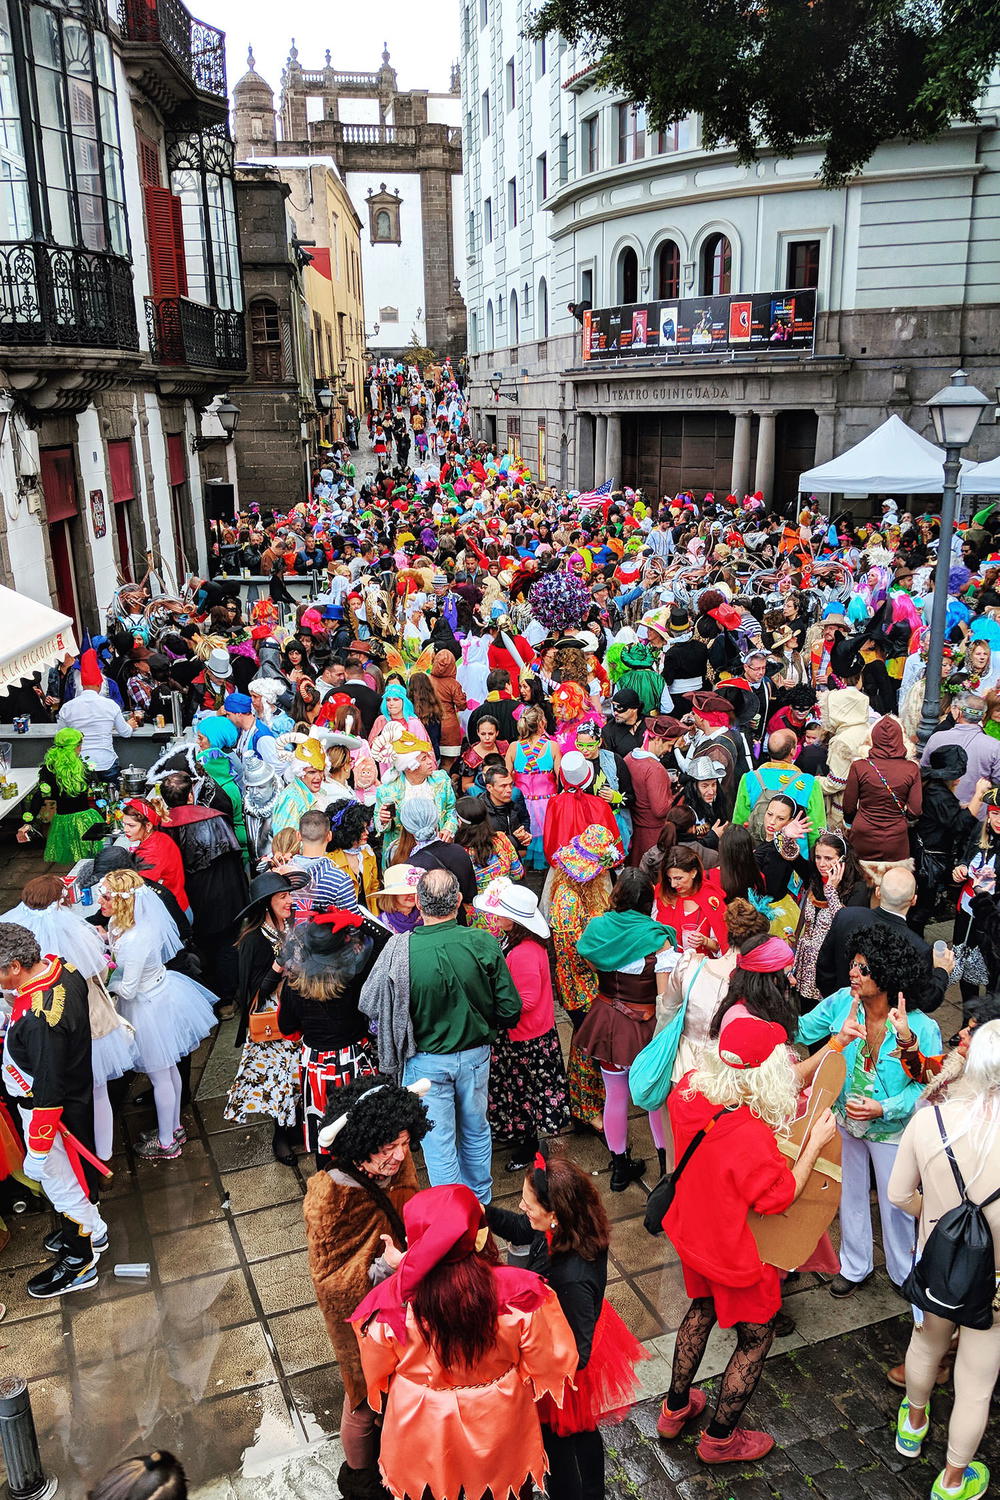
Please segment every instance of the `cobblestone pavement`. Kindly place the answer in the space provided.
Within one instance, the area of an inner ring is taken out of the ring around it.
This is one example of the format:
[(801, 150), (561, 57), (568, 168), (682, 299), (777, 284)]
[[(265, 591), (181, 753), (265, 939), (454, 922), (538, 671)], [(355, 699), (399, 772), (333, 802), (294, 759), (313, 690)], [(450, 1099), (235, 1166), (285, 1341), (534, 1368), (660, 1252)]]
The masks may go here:
[[(697, 1427), (679, 1440), (666, 1444), (655, 1435), (659, 1403), (648, 1400), (635, 1407), (626, 1423), (606, 1430), (608, 1493), (618, 1497), (677, 1498), (681, 1500), (772, 1500), (907, 1500), (927, 1494), (945, 1462), (944, 1442), (952, 1398), (952, 1385), (936, 1388), (932, 1403), (932, 1428), (922, 1457), (914, 1462), (899, 1455), (894, 1446), (895, 1419), (902, 1394), (887, 1383), (884, 1370), (899, 1361), (910, 1336), (910, 1317), (903, 1315), (768, 1360), (761, 1383), (747, 1411), (747, 1424), (773, 1433), (778, 1445), (760, 1464), (709, 1469), (696, 1458)], [(1000, 1443), (995, 1426), (990, 1424), (979, 1456), (993, 1469), (1000, 1470)], [(702, 1387), (713, 1391), (714, 1381)]]

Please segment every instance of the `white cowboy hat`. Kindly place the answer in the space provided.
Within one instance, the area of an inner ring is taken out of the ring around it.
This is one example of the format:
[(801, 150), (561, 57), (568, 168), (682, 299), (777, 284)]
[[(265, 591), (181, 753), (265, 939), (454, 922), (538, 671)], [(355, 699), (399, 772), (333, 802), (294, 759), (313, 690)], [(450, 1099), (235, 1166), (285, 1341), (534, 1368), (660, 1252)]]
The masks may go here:
[(516, 884), (507, 877), (500, 877), (492, 881), (472, 902), (475, 909), (488, 915), (508, 917), (545, 941), (549, 935), (549, 926), (539, 909), (537, 898), (531, 890), (525, 886)]

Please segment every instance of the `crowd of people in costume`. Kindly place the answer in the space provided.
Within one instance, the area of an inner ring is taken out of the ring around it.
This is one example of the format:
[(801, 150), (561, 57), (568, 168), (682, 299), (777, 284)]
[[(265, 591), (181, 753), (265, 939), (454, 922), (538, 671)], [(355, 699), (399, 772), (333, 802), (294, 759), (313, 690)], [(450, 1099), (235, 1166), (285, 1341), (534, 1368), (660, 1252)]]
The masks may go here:
[[(887, 1375), (902, 1391), (895, 1445), (912, 1457), (926, 1439), (932, 1385), (954, 1369), (947, 1461), (933, 1494), (971, 1500), (989, 1481), (977, 1454), (1000, 1361), (1000, 1330), (919, 1300), (913, 1261), (967, 1183), (994, 1242), (1000, 1229), (1000, 1004), (1000, 513), (988, 508), (958, 530), (946, 577), (936, 573), (937, 521), (883, 504), (878, 520), (770, 512), (762, 497), (562, 491), (471, 435), (462, 390), (446, 365), (426, 382), (411, 372), (374, 368), (369, 384), (372, 474), (346, 445), (320, 455), (309, 496), (286, 515), (253, 506), (217, 535), (214, 572), (184, 601), (127, 593), (81, 658), (16, 691), (18, 708), (57, 727), (17, 837), (43, 832), (50, 865), (0, 920), (0, 979), (6, 1002), (3, 1139), (12, 1180), (37, 1183), (57, 1213), (49, 1266), (27, 1284), (34, 1298), (93, 1288), (108, 1238), (98, 1192), (132, 1074), (147, 1077), (156, 1125), (129, 1148), (152, 1162), (181, 1155), (191, 1055), (223, 1018), (238, 1017), (227, 1119), (270, 1122), (277, 1161), (315, 1154), (305, 1207), (311, 1273), (344, 1382), (342, 1494), (502, 1500), (532, 1482), (558, 1500), (603, 1496), (602, 1424), (634, 1400), (643, 1350), (604, 1298), (614, 1230), (595, 1180), (574, 1161), (574, 1138), (596, 1133), (606, 1147), (611, 1194), (655, 1189), (650, 1212), (678, 1256), (687, 1297), (657, 1431), (669, 1443), (704, 1418), (696, 1453), (708, 1465), (761, 1460), (774, 1440), (744, 1420), (773, 1339), (795, 1326), (781, 1295), (791, 1276), (818, 1270), (834, 1298), (852, 1297), (876, 1272), (873, 1186), (886, 1273), (916, 1314), (907, 1358)], [(918, 748), (931, 610), (937, 588), (948, 588), (941, 722)], [(141, 777), (120, 763), (136, 723), (176, 712), (184, 729)], [(696, 1377), (713, 1328), (735, 1329), (736, 1345), (710, 1406)], [(960, 986), (963, 1025), (944, 1039), (937, 1018), (949, 985)], [(266, 596), (247, 600), (242, 570), (270, 578)], [(311, 577), (310, 598), (295, 601), (288, 580)], [(952, 921), (951, 943), (924, 935)], [(517, 1210), (493, 1203), (520, 1187)]]

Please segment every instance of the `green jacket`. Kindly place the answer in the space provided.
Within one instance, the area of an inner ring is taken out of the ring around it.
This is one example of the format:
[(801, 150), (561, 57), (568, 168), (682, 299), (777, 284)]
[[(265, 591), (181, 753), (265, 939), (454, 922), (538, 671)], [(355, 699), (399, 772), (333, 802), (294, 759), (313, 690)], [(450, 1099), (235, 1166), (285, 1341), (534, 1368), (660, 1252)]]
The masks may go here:
[(247, 832), (244, 819), (242, 795), (235, 777), (229, 755), (208, 750), (199, 754), (198, 759), (208, 775), (222, 788), (231, 803), (233, 828), (244, 856), (248, 854)]

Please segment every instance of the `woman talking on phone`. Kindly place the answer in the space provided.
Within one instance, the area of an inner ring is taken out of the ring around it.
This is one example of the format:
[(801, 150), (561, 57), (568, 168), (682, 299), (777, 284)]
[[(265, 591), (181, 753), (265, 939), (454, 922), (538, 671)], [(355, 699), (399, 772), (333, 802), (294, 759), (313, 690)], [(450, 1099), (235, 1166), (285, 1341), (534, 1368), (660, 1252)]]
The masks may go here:
[(924, 1056), (941, 1049), (938, 1025), (920, 1011), (920, 1006), (930, 985), (920, 956), (903, 936), (885, 926), (872, 923), (853, 934), (854, 955), (849, 970), (849, 982), (801, 1017), (794, 1041), (808, 1045), (825, 1041), (844, 1030), (855, 1034), (843, 1047), (846, 1075), (843, 1089), (833, 1107), (842, 1139), (842, 1170), (840, 1272), (829, 1285), (832, 1297), (849, 1297), (874, 1273), (873, 1238), (869, 1182), (873, 1168), (877, 1188), (886, 1268), (893, 1283), (900, 1287), (912, 1266), (913, 1222), (889, 1199), (888, 1186), (900, 1138), (921, 1094), (920, 1085), (912, 1080), (900, 1061), (898, 1040), (891, 1013), (901, 994), (908, 1004), (908, 1027)]

